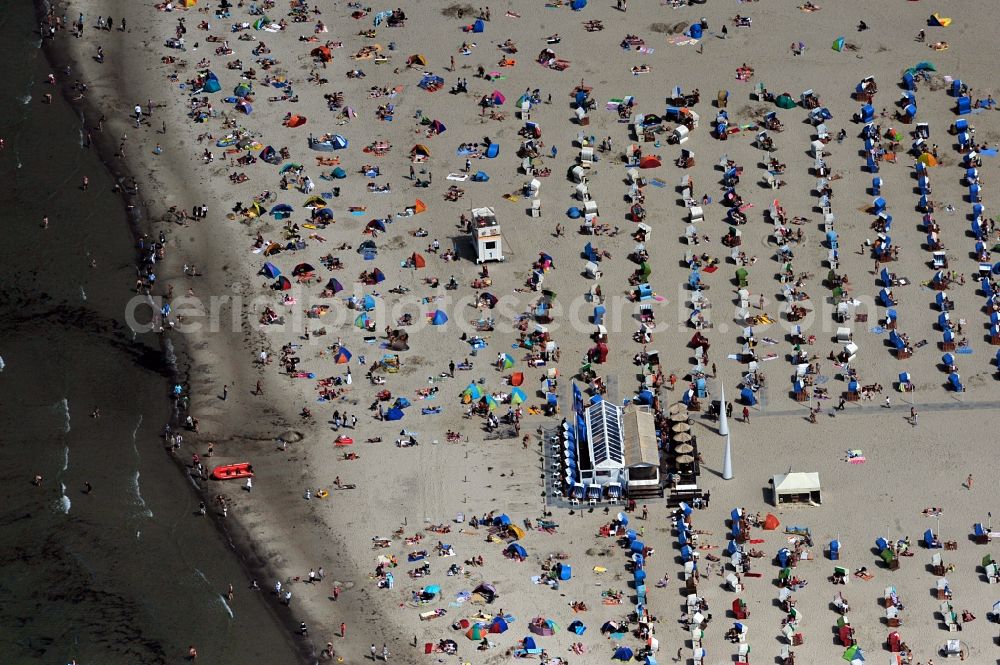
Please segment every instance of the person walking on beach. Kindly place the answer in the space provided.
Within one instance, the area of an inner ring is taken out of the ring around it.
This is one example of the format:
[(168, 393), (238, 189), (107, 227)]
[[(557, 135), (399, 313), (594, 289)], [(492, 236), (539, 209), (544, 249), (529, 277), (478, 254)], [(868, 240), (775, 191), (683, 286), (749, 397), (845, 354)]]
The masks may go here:
[(135, 121), (137, 129), (140, 126), (142, 118), (143, 111), (141, 105), (136, 104), (134, 108)]
[(388, 648), (386, 644), (384, 642), (382, 649), (382, 658), (384, 662), (388, 662), (389, 657), (390, 653)]
[(973, 486), (973, 475), (969, 474), (966, 481), (966, 486), (968, 490), (972, 490)]
[(254, 393), (256, 395), (262, 396), (264, 393), (261, 381), (258, 379), (256, 383), (256, 385)]
[(83, 191), (87, 191), (89, 187), (89, 177), (85, 175), (86, 176), (82, 176), (81, 187)]
[(910, 418), (911, 426), (916, 427), (917, 421), (918, 416), (915, 407), (911, 406), (910, 413)]
[(246, 480), (245, 489), (248, 493), (252, 491), (252, 478), (248, 477)]
[(889, 396), (887, 395), (885, 399), (884, 408), (891, 408), (891, 401)]
[(376, 646), (373, 642), (370, 647), (370, 652), (372, 661), (376, 661), (377, 659), (377, 650)]
[(744, 405), (742, 413), (744, 423), (749, 424), (750, 422), (750, 412), (748, 407)]
[(342, 639), (347, 637), (346, 636), (346, 624), (345, 622), (341, 622), (340, 627), (340, 635)]
[(223, 388), (223, 392), (222, 399), (223, 401), (227, 401), (228, 397), (228, 384), (225, 384)]

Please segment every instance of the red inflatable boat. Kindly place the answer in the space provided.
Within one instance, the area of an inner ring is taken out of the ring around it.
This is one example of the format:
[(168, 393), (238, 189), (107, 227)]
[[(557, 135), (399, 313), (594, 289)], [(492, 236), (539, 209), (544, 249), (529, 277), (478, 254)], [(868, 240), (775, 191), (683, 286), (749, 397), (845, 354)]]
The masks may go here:
[(215, 467), (212, 472), (212, 478), (217, 480), (240, 479), (254, 476), (252, 464), (244, 462), (233, 464), (223, 465)]

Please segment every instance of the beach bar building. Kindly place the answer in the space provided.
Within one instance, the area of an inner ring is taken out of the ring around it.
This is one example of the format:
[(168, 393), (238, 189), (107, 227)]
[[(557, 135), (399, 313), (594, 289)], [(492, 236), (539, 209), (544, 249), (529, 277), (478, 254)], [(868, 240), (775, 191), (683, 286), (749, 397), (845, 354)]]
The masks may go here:
[(501, 230), (495, 215), (495, 208), (489, 207), (471, 208), (473, 232), (472, 240), (476, 249), (476, 262), (480, 264), (489, 261), (504, 261)]
[(804, 504), (817, 505), (821, 504), (821, 487), (818, 473), (810, 472), (791, 472), (775, 475), (772, 480), (773, 492), (773, 501), (776, 506), (787, 504)]
[(621, 495), (625, 466), (623, 414), (621, 409), (613, 404), (604, 400), (600, 400), (586, 408), (584, 415), (585, 435), (582, 439), (587, 449), (580, 457), (581, 466), (580, 470), (581, 482), (587, 486), (587, 499), (599, 499), (605, 493)]
[(577, 436), (580, 483), (585, 486), (587, 499), (620, 498), (625, 490), (631, 495), (644, 496), (661, 495), (658, 452), (653, 414), (645, 407), (630, 406), (627, 410), (603, 399), (585, 407), (583, 421), (583, 436)]
[(631, 498), (662, 496), (663, 492), (660, 483), (660, 463), (654, 416), (648, 407), (642, 407), (631, 405), (623, 411), (623, 422), (625, 477), (627, 494)]

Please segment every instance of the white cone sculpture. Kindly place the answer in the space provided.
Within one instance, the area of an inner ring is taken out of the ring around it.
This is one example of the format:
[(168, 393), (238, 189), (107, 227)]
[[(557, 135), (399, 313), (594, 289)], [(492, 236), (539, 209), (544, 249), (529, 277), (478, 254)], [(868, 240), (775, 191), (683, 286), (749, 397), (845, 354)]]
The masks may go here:
[(719, 413), (720, 423), (718, 431), (721, 436), (729, 436), (729, 430), (724, 389), (724, 384), (720, 383), (720, 415)]
[(720, 419), (719, 434), (726, 437), (722, 475), (723, 480), (730, 480), (734, 477), (732, 466), (732, 455), (730, 435), (728, 424), (727, 408), (724, 391), (724, 384), (720, 384)]
[(722, 477), (725, 480), (731, 480), (734, 476), (732, 466), (732, 456), (730, 436), (727, 435), (724, 455)]

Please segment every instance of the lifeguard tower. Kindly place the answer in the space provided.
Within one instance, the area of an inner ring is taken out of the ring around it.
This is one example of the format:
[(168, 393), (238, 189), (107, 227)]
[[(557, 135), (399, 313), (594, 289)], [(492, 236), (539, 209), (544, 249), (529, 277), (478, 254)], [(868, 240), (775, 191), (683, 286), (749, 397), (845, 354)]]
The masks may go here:
[(480, 264), (490, 261), (505, 261), (502, 249), (502, 237), (500, 227), (495, 216), (495, 209), (491, 207), (472, 208), (473, 235), (472, 240), (476, 247), (476, 263)]

